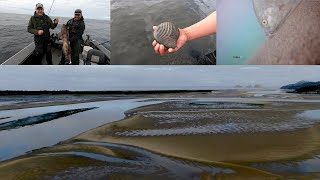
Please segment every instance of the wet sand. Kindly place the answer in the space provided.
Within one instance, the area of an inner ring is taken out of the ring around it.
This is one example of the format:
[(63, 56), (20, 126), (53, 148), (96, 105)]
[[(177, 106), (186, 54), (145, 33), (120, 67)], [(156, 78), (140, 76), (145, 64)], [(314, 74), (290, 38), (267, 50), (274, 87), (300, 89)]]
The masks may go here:
[(96, 166), (103, 164), (99, 161), (94, 160), (78, 156), (67, 156), (51, 155), (49, 156), (41, 156), (29, 157), (24, 159), (18, 160), (14, 160), (9, 163), (1, 164), (0, 167), (1, 171), (0, 172), (1, 178), (6, 179), (48, 179), (44, 177), (46, 177), (54, 175), (58, 172), (66, 170), (72, 167), (74, 168), (79, 167), (85, 167), (89, 165)]
[[(80, 135), (74, 140), (81, 140), (100, 141), (132, 145), (142, 147), (156, 152), (179, 157), (195, 159), (202, 161), (244, 162), (271, 160), (277, 160), (280, 156), (284, 159), (297, 156), (319, 148), (319, 143), (315, 139), (320, 135), (316, 127), (306, 130), (297, 130), (293, 135), (290, 131), (293, 124), (299, 121), (289, 121), (284, 124), (278, 123), (284, 119), (291, 119), (303, 109), (304, 103), (300, 105), (291, 105), (297, 108), (291, 107), (290, 111), (286, 112), (288, 105), (285, 105), (282, 110), (270, 109), (268, 107), (251, 109), (236, 109), (233, 107), (225, 110), (219, 109), (210, 110), (203, 108), (196, 110), (179, 108), (172, 106), (169, 102), (166, 107), (159, 105), (140, 108), (127, 112), (126, 119), (96, 129)], [(227, 124), (223, 124), (226, 119), (229, 124), (236, 123), (245, 123), (243, 127), (236, 128), (232, 127), (228, 128)], [(299, 151), (300, 145), (305, 145), (303, 152)], [(308, 108), (320, 108), (313, 104)], [(259, 117), (264, 119), (258, 121)], [(277, 156), (278, 151), (282, 153)], [(300, 129), (299, 124), (296, 129)]]
[[(76, 144), (38, 150), (33, 152), (32, 156), (14, 160), (0, 164), (0, 176), (8, 179), (13, 177), (28, 178), (39, 178), (47, 177), (47, 179), (89, 179), (101, 179), (105, 178), (112, 179), (134, 179), (138, 178), (149, 179), (153, 178), (158, 179), (166, 178), (167, 179), (195, 179), (230, 178), (247, 178), (252, 179), (256, 178), (269, 179), (274, 179), (279, 178), (279, 176), (252, 168), (224, 163), (218, 163), (214, 164), (210, 163), (200, 163), (174, 158), (169, 158), (144, 150), (132, 147), (120, 145), (115, 145), (107, 143), (99, 143), (81, 142)], [(28, 163), (28, 167), (23, 165)]]
[[(197, 93), (181, 94), (179, 98), (172, 95), (161, 95), (156, 98), (136, 99), (130, 102), (149, 103), (125, 110), (123, 119), (105, 124), (82, 133), (68, 140), (59, 143), (53, 146), (36, 149), (22, 156), (0, 163), (0, 177), (13, 177), (59, 179), (166, 179), (296, 179), (311, 179), (320, 177), (320, 121), (319, 117), (320, 101), (311, 98), (315, 95), (301, 94), (274, 93), (270, 94), (260, 91), (230, 90), (198, 94)], [(59, 166), (63, 159), (67, 162), (65, 166)]]

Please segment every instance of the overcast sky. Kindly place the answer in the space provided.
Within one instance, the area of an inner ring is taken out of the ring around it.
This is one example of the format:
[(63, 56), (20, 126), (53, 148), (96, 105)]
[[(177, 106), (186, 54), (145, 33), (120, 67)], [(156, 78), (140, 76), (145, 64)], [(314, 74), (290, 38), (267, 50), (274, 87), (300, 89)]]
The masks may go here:
[(52, 90), (93, 91), (148, 90), (207, 90), (235, 88), (238, 85), (245, 87), (259, 85), (265, 88), (276, 88), (303, 80), (310, 81), (320, 81), (320, 66), (218, 66), (124, 66), (30, 66), (0, 66), (0, 90)]
[[(50, 13), (50, 16), (54, 16), (73, 17), (74, 10), (78, 8), (82, 9), (85, 18), (96, 19), (110, 19), (110, 0), (55, 0)], [(45, 13), (48, 14), (53, 0), (0, 0), (0, 12), (5, 13), (31, 14), (34, 12), (35, 6), (39, 2), (43, 4), (45, 9)]]

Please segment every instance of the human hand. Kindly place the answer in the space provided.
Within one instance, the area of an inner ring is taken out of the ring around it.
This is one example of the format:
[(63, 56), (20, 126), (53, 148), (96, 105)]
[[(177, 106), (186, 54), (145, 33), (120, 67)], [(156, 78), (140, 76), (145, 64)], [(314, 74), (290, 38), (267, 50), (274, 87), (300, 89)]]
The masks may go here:
[(43, 35), (44, 33), (44, 31), (42, 30), (38, 30), (37, 34), (39, 35)]
[(53, 20), (54, 24), (58, 24), (59, 22), (59, 18), (56, 18)]
[[(173, 53), (177, 51), (182, 47), (185, 45), (188, 40), (188, 37), (186, 31), (182, 29), (178, 29), (180, 30), (180, 35), (177, 41), (177, 47), (173, 49), (174, 48), (166, 48), (164, 45), (160, 44), (155, 40), (154, 40), (152, 44), (154, 47), (154, 52), (162, 56), (166, 55), (168, 53)], [(155, 31), (157, 27), (158, 26), (153, 26), (153, 30)]]

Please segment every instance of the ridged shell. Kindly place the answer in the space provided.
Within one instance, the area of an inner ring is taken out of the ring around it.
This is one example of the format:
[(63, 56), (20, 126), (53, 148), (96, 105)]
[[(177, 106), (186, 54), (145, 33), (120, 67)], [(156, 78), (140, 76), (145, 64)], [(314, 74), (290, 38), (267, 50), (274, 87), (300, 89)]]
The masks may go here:
[(176, 48), (177, 46), (177, 41), (180, 35), (180, 32), (178, 27), (174, 24), (170, 22), (164, 22), (157, 26), (157, 28), (154, 32), (154, 37), (157, 42), (164, 45), (165, 47), (170, 48)]

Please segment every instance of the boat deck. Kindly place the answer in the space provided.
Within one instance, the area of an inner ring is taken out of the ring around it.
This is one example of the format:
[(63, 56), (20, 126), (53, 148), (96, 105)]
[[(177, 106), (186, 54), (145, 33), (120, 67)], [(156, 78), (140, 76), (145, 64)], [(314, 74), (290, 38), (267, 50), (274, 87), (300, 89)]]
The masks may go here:
[[(35, 45), (34, 43), (30, 43), (30, 44), (20, 51), (4, 62), (0, 65), (35, 65), (34, 53)], [(62, 44), (62, 40), (58, 40), (60, 41), (55, 41), (52, 45), (51, 49), (52, 55), (52, 59), (53, 65), (59, 65), (62, 55), (62, 48), (61, 50)], [(94, 40), (91, 40), (90, 46), (101, 51), (105, 54), (106, 59), (108, 62), (106, 63), (110, 63), (111, 52), (107, 49)], [(79, 65), (84, 65), (84, 60), (82, 53), (80, 53), (79, 56), (79, 61), (80, 61)], [(42, 59), (41, 65), (48, 65), (46, 59), (46, 55), (44, 55)], [(97, 62), (92, 62), (91, 60), (91, 65), (98, 65)]]
[[(60, 61), (61, 61), (62, 51), (61, 49), (52, 48), (51, 50), (52, 52), (52, 59), (53, 65), (59, 65)], [(83, 57), (82, 54), (79, 54), (79, 61), (80, 61), (79, 65), (84, 65)], [(42, 59), (42, 65), (47, 65), (46, 56), (45, 54), (44, 57)], [(98, 65), (96, 64), (91, 62), (92, 65)]]

